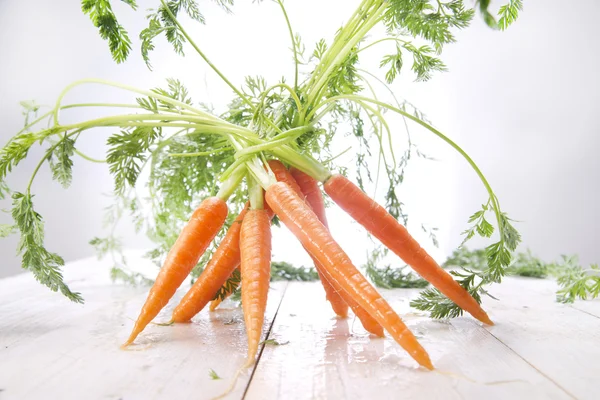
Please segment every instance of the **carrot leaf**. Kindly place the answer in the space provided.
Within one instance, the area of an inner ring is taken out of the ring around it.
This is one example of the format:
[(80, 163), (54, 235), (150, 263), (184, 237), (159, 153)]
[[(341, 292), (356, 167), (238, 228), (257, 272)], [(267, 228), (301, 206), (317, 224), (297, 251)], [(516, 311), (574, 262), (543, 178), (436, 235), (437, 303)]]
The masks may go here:
[(49, 164), (53, 175), (53, 179), (57, 181), (65, 188), (70, 186), (72, 178), (72, 170), (73, 162), (71, 158), (73, 156), (75, 149), (75, 141), (65, 134), (61, 140), (54, 146), (48, 156)]
[(314, 281), (319, 279), (318, 275), (315, 269), (313, 268), (296, 267), (289, 263), (281, 261), (275, 261), (271, 263), (271, 281)]
[(518, 17), (519, 13), (523, 8), (523, 4), (522, 0), (510, 0), (509, 3), (500, 7), (498, 14), (499, 15), (498, 26), (500, 30), (504, 30), (508, 28), (511, 24), (515, 22)]
[(218, 380), (223, 379), (212, 369), (210, 369), (209, 372), (209, 377), (213, 380)]
[[(82, 11), (89, 16), (95, 27), (98, 28), (100, 35), (103, 39), (108, 41), (110, 50), (114, 60), (118, 63), (124, 62), (127, 58), (131, 49), (131, 42), (128, 33), (122, 25), (118, 22), (117, 18), (112, 9), (110, 0), (82, 0), (81, 5)], [(134, 10), (138, 7), (134, 0), (120, 0), (127, 4)]]
[(597, 264), (591, 265), (587, 270), (579, 265), (577, 257), (571, 257), (563, 256), (561, 262), (557, 264), (555, 273), (557, 276), (557, 282), (561, 287), (557, 293), (557, 301), (564, 303), (572, 303), (577, 299), (585, 300), (589, 298), (593, 299), (600, 297), (600, 268)]
[(289, 341), (281, 342), (276, 339), (267, 339), (259, 343), (261, 345), (271, 345), (278, 346), (285, 345), (289, 344)]
[(64, 264), (64, 260), (56, 254), (48, 251), (44, 246), (44, 225), (42, 216), (35, 211), (32, 200), (33, 196), (28, 193), (15, 192), (12, 196), (13, 200), (12, 215), (21, 237), (17, 249), (18, 254), (22, 256), (22, 268), (32, 271), (35, 278), (53, 291), (59, 291), (73, 302), (82, 303), (83, 300), (79, 293), (71, 291), (65, 283), (61, 272), (61, 268)]
[(112, 282), (120, 281), (135, 287), (139, 285), (144, 286), (148, 286), (153, 285), (154, 281), (145, 277), (145, 276), (139, 273), (135, 272), (129, 272), (124, 270), (119, 266), (114, 266), (111, 268), (110, 275)]
[(387, 289), (402, 288), (424, 288), (428, 286), (428, 282), (412, 272), (405, 272), (406, 266), (399, 268), (395, 268), (390, 265), (378, 266), (381, 262), (383, 258), (388, 252), (387, 248), (383, 248), (380, 246), (369, 253), (367, 261), (364, 267), (367, 277), (378, 287)]

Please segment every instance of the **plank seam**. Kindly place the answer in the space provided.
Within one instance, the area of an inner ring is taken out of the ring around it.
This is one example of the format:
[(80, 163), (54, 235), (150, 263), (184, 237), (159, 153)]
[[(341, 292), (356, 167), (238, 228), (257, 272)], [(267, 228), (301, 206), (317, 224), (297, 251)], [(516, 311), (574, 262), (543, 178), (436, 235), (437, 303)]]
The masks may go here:
[(545, 373), (539, 369), (520, 354), (518, 353), (508, 345), (505, 343), (498, 337), (492, 333), (490, 331), (486, 330), (488, 333), (504, 346), (522, 360), (530, 366), (540, 374), (551, 382), (555, 385), (561, 390), (573, 399), (577, 399), (577, 397), (575, 396), (549, 376)]
[(274, 314), (269, 327), (265, 336), (265, 338), (261, 347), (256, 361), (253, 367), (252, 371), (245, 389), (244, 390), (241, 400), (245, 399), (248, 391), (252, 382), (254, 376), (260, 362), (264, 350), (266, 345), (264, 342), (269, 339), (276, 319), (280, 308), (286, 293), (287, 289), (289, 285), (289, 281), (285, 286), (280, 301)]
[(570, 308), (574, 309), (581, 312), (593, 317), (596, 318), (600, 319), (600, 316), (597, 315), (589, 312), (585, 310), (578, 308), (574, 306), (570, 306)]

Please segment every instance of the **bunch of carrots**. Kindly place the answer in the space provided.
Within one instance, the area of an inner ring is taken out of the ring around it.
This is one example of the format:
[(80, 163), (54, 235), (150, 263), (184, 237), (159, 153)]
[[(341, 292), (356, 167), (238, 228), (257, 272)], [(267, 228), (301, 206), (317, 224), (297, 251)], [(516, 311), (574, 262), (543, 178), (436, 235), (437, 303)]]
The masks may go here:
[[(242, 304), (248, 341), (247, 366), (254, 364), (260, 342), (269, 288), (271, 255), (271, 220), (275, 214), (296, 237), (313, 260), (328, 300), (337, 316), (346, 318), (350, 307), (368, 332), (380, 337), (387, 331), (421, 366), (431, 370), (433, 365), (428, 354), (399, 316), (354, 265), (329, 232), (322, 193), (317, 179), (295, 167), (288, 168), (279, 160), (271, 159), (259, 170), (255, 164), (247, 176), (249, 183), (249, 201), (228, 230), (202, 273), (174, 310), (170, 321), (176, 323), (188, 322), (212, 300), (211, 310), (217, 306), (216, 294), (236, 269), (240, 268), (242, 288)], [(325, 191), (332, 200), (431, 284), (475, 318), (486, 324), (493, 325), (492, 321), (474, 298), (427, 254), (400, 223), (381, 206), (345, 177), (338, 174), (327, 173), (321, 182)], [(218, 233), (225, 221), (228, 211), (226, 196), (219, 193), (215, 196), (205, 199), (195, 211), (170, 251), (144, 305), (132, 331), (124, 346), (131, 344), (143, 330), (167, 304)]]

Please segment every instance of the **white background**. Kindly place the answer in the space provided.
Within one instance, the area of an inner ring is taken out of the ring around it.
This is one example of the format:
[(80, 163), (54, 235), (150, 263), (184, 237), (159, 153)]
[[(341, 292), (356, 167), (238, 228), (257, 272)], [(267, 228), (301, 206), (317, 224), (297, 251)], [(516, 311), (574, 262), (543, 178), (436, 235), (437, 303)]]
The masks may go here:
[[(440, 128), (472, 155), (495, 189), (504, 210), (518, 222), (526, 247), (549, 262), (564, 253), (577, 253), (584, 263), (600, 261), (596, 230), (600, 215), (597, 205), (600, 176), (599, 146), (600, 78), (600, 47), (596, 41), (600, 34), (596, 16), (600, 13), (600, 3), (593, 0), (580, 0), (576, 2), (525, 0), (525, 10), (517, 23), (506, 32), (491, 31), (477, 18), (472, 27), (458, 34), (458, 43), (446, 47), (443, 57), (451, 72), (436, 75), (431, 82), (414, 84), (409, 76), (393, 84), (394, 92), (416, 104)], [(118, 81), (145, 89), (163, 84), (165, 77), (177, 77), (186, 83), (194, 99), (223, 106), (232, 94), (187, 46), (185, 59), (175, 55), (166, 43), (159, 41), (153, 57), (154, 72), (147, 71), (139, 56), (137, 34), (144, 26), (144, 9), (157, 5), (157, 0), (140, 1), (140, 11), (134, 12), (115, 1), (115, 10), (134, 40), (133, 53), (127, 64), (114, 65), (107, 48), (75, 0), (33, 1), (1, 0), (0, 9), (0, 145), (23, 126), (19, 100), (35, 99), (41, 104), (51, 106), (62, 89), (76, 79), (95, 77)], [(234, 16), (227, 15), (206, 0), (200, 0), (209, 24), (204, 28), (185, 22), (202, 48), (234, 83), (241, 84), (245, 75), (263, 75), (272, 83), (284, 75), (291, 79), (292, 68), (288, 34), (276, 4), (267, 1), (259, 5), (238, 1)], [(439, 159), (435, 162), (415, 162), (400, 193), (413, 220), (439, 227), (440, 249), (427, 247), (440, 262), (461, 242), (460, 232), (465, 229), (467, 217), (487, 199), (481, 185), (467, 164), (426, 132), (415, 128), (413, 135), (423, 151)], [(47, 247), (71, 260), (93, 254), (89, 239), (102, 233), (102, 209), (111, 202), (104, 194), (111, 192), (112, 182), (106, 166), (75, 159), (73, 186), (66, 191), (50, 179), (48, 168), (43, 168), (33, 187), (37, 209), (46, 219)], [(324, 36), (328, 41), (359, 1), (288, 0), (286, 4), (295, 31), (301, 33), (309, 51), (316, 40)], [(329, 214), (335, 235), (358, 265), (363, 262), (366, 251), (364, 234), (339, 211), (332, 209)], [(78, 89), (68, 96), (67, 102), (128, 101), (133, 98), (120, 92), (93, 86)], [(307, 265), (307, 258), (285, 230), (276, 233), (274, 241), (275, 258)], [(16, 237), (0, 240), (0, 277), (20, 272), (19, 263), (15, 255)], [(14, 190), (23, 190), (43, 150), (36, 147), (8, 180)], [(77, 145), (83, 151), (102, 159), (107, 132), (88, 133)], [(119, 234), (130, 248), (146, 248), (150, 243), (123, 224)], [(364, 65), (376, 67), (379, 57), (377, 50), (365, 54)], [(88, 112), (64, 116), (78, 121), (95, 115)], [(9, 216), (1, 214), (0, 223), (10, 222)], [(419, 225), (408, 225), (416, 234)], [(9, 208), (9, 202), (4, 201), (1, 208)]]

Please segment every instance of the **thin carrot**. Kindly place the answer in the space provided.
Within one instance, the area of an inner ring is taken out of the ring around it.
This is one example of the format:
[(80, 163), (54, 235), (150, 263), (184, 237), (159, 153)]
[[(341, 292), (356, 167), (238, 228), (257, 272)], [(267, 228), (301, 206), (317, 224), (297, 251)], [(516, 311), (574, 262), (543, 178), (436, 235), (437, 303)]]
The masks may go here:
[[(222, 296), (211, 301), (209, 307), (209, 311), (213, 311), (227, 298), (235, 292), (239, 286), (239, 282), (236, 281), (235, 283), (232, 282), (230, 286), (226, 288), (222, 286), (224, 292), (223, 296)], [(233, 273), (241, 273), (238, 266), (230, 276), (229, 279), (233, 276)], [(239, 241), (238, 246), (239, 248)]]
[[(348, 306), (336, 289), (330, 284), (326, 277), (323, 276), (322, 268), (319, 267), (318, 263), (310, 253), (309, 254), (313, 260), (313, 261), (326, 295), (326, 298), (330, 303), (333, 310), (338, 316), (343, 318), (347, 317), (348, 310)], [(299, 183), (295, 179), (291, 173), (279, 160), (270, 160), (268, 163), (278, 182), (284, 182), (290, 186), (298, 196), (305, 200), (305, 196)], [(322, 222), (327, 226), (327, 222), (325, 218)]]
[(341, 175), (333, 175), (324, 184), (325, 190), (333, 200), (353, 218), (362, 225), (372, 234), (410, 266), (422, 277), (428, 281), (456, 304), (482, 322), (490, 325), (494, 325), (487, 314), (470, 294), (443, 269), (426, 252), (401, 224), (383, 208), (345, 177)]
[(401, 319), (375, 289), (357, 269), (307, 204), (285, 183), (278, 182), (269, 186), (265, 197), (268, 203), (282, 221), (307, 249), (313, 255), (319, 260), (332, 277), (332, 283), (336, 284), (344, 290), (380, 324), (385, 328), (396, 341), (421, 365), (429, 369), (434, 369), (427, 353)]
[(132, 332), (123, 346), (130, 345), (146, 326), (160, 311), (168, 302), (196, 264), (222, 226), (227, 216), (228, 211), (225, 201), (217, 197), (211, 197), (204, 200), (195, 211), (187, 224), (183, 229), (175, 243), (170, 250), (135, 324)]
[(266, 308), (270, 277), (271, 245), (270, 218), (265, 210), (251, 209), (247, 214), (242, 224), (240, 235), (241, 271), (243, 285), (242, 296), (242, 304), (248, 341), (248, 359), (245, 366), (250, 366), (254, 362), (260, 341)]
[[(339, 299), (344, 307), (350, 306), (354, 313), (359, 319), (366, 330), (378, 336), (384, 336), (383, 327), (376, 322), (368, 313), (345, 292), (341, 288), (331, 285), (331, 278), (328, 274), (326, 269), (322, 266), (318, 260), (311, 255), (315, 264), (316, 269), (322, 278), (328, 281), (335, 291), (336, 296), (332, 299), (328, 298), (335, 311), (337, 305), (335, 299)], [(323, 197), (317, 181), (312, 177), (297, 169), (292, 167), (290, 173), (300, 188), (305, 197), (306, 201), (323, 225), (329, 230)]]
[(240, 256), (239, 239), (242, 222), (247, 212), (248, 207), (247, 205), (237, 217), (227, 232), (210, 260), (207, 264), (204, 270), (174, 310), (172, 317), (172, 322), (187, 322), (203, 309), (208, 302), (212, 300), (219, 289), (225, 282), (231, 274), (240, 264)]

